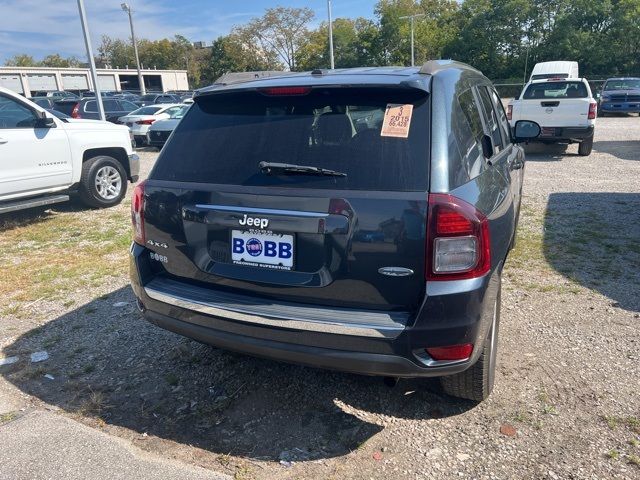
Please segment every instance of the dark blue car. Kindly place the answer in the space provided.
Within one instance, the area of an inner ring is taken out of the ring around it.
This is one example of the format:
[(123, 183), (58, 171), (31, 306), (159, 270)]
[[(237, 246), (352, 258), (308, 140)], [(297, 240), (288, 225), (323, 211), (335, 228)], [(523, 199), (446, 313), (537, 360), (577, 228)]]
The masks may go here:
[(600, 117), (612, 113), (640, 113), (640, 78), (632, 77), (627, 77), (623, 78), (611, 78), (606, 81), (602, 88), (599, 99), (598, 113)]
[(516, 237), (525, 156), (518, 142), (539, 135), (539, 125), (526, 121), (517, 123), (513, 136), (500, 99), (488, 78), (469, 66), (451, 61), (435, 61), (418, 68), (364, 68), (294, 74), (199, 90), (191, 107), (162, 150), (147, 181), (136, 188), (131, 202), (135, 238), (131, 250), (131, 281), (145, 319), (161, 327), (221, 348), (273, 359), (350, 372), (388, 377), (440, 377), (448, 394), (480, 401), (493, 389), (500, 315), (501, 273)]

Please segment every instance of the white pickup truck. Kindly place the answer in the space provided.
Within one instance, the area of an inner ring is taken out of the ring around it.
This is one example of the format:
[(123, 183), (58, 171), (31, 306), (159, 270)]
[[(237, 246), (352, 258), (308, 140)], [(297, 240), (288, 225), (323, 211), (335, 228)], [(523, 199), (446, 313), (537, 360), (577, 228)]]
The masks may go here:
[(69, 193), (76, 192), (84, 203), (95, 208), (109, 207), (118, 204), (126, 194), (127, 181), (136, 182), (139, 174), (139, 160), (133, 149), (131, 136), (127, 127), (102, 121), (59, 118), (30, 101), (7, 89), (0, 87), (0, 214), (17, 210), (56, 203), (69, 200)]
[(593, 97), (588, 82), (584, 79), (564, 79), (552, 78), (530, 81), (524, 88), (519, 98), (510, 102), (507, 109), (507, 117), (513, 127), (518, 120), (527, 120), (536, 122), (541, 126), (541, 133), (537, 140), (546, 143), (579, 143), (579, 155), (586, 156), (591, 154), (597, 111), (597, 102)]

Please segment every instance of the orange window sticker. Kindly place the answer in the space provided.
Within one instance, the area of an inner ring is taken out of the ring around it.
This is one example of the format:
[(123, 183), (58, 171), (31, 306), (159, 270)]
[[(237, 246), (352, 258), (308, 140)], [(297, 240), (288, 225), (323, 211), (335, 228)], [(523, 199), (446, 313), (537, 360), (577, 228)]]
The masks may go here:
[(413, 104), (387, 104), (381, 131), (381, 136), (387, 137), (408, 138), (412, 115), (413, 109)]

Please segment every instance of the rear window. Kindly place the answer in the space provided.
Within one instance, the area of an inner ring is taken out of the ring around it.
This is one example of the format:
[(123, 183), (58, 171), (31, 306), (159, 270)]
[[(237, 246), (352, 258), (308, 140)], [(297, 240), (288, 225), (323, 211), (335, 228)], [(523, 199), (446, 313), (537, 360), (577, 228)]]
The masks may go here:
[(79, 102), (71, 101), (64, 101), (62, 102), (56, 102), (54, 106), (54, 109), (58, 111), (62, 112), (70, 116), (74, 108), (78, 103)]
[[(254, 186), (369, 190), (423, 191), (427, 189), (428, 171), (429, 119), (426, 93), (418, 90), (360, 89), (356, 88), (326, 89), (322, 88), (301, 96), (266, 96), (256, 92), (220, 94), (201, 99), (190, 108), (159, 157), (150, 178), (161, 180)], [(387, 104), (414, 105), (407, 139), (380, 135)], [(258, 164), (262, 161), (319, 167), (346, 173), (346, 177), (302, 175), (267, 175), (260, 172)]]
[(524, 94), (523, 99), (546, 99), (579, 98), (587, 98), (589, 95), (586, 87), (583, 82), (575, 81), (549, 81), (549, 82), (530, 84)]
[(163, 107), (157, 106), (148, 106), (146, 107), (142, 107), (138, 109), (131, 112), (130, 115), (153, 115), (161, 109)]

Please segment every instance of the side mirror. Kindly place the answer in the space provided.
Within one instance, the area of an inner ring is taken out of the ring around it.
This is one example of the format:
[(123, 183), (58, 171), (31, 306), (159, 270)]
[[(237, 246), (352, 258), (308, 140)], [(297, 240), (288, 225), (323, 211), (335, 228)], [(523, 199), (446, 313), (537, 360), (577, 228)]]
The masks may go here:
[(483, 155), (487, 160), (493, 157), (494, 151), (491, 137), (487, 135), (483, 135), (481, 142), (483, 153)]
[(35, 128), (56, 128), (56, 124), (54, 119), (53, 118), (48, 116), (45, 112), (38, 112), (38, 117), (35, 124)]
[(522, 143), (536, 138), (541, 134), (541, 129), (539, 125), (535, 122), (527, 120), (520, 120), (516, 122), (514, 129), (514, 143)]

